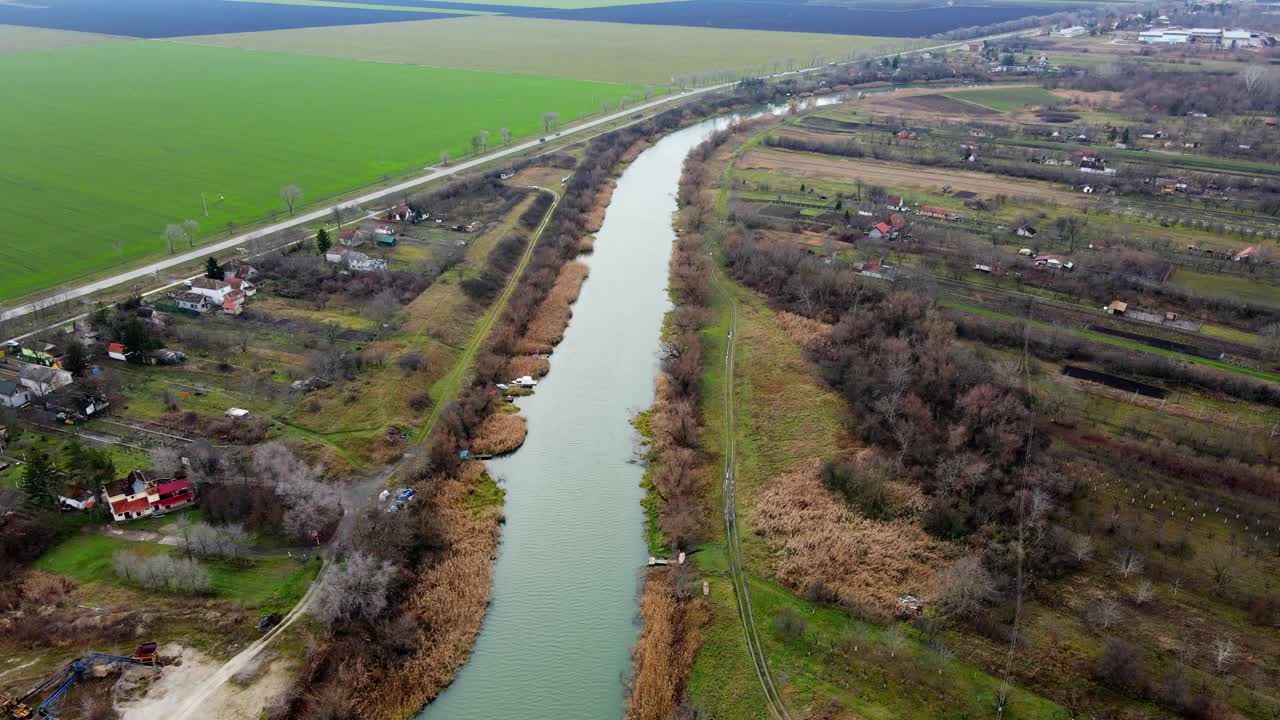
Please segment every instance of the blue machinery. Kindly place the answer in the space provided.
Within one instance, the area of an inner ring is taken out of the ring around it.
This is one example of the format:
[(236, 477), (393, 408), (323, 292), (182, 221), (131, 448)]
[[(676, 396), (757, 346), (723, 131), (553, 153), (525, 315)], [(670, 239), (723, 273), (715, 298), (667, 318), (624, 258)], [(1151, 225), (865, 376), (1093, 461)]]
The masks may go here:
[[(42, 682), (20, 697), (13, 698), (6, 696), (0, 699), (0, 717), (16, 720), (26, 720), (30, 718), (52, 720), (57, 717), (60, 701), (71, 688), (87, 674), (91, 674), (96, 667), (123, 665), (146, 665), (157, 666), (157, 644), (153, 642), (138, 645), (132, 657), (119, 656), (100, 653), (90, 653), (71, 661)], [(50, 693), (38, 705), (32, 706), (44, 693)]]

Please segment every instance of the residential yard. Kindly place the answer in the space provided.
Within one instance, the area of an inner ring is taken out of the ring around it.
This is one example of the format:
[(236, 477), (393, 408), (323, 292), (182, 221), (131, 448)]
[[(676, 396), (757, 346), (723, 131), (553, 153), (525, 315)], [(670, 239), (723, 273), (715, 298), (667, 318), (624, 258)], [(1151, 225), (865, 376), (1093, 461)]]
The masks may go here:
[[(320, 568), (317, 560), (307, 562), (282, 555), (255, 555), (242, 561), (220, 560), (199, 561), (209, 569), (212, 596), (222, 599), (234, 601), (249, 607), (272, 612), (286, 611), (300, 599)], [(150, 542), (136, 542), (97, 533), (82, 533), (65, 541), (41, 557), (34, 565), (38, 569), (67, 576), (84, 583), (130, 587), (129, 583), (116, 575), (112, 563), (116, 552), (127, 551), (144, 556), (177, 553), (177, 549), (169, 545)], [(125, 529), (134, 529), (130, 523)]]

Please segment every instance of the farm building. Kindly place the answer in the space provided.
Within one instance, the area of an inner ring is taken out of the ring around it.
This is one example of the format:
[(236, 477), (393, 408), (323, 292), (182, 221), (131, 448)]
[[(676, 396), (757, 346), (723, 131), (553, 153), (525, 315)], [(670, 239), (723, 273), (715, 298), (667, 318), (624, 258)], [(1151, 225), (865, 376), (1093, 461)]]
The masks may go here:
[(10, 380), (0, 379), (0, 406), (14, 408), (19, 408), (27, 405), (30, 401), (30, 393), (26, 388)]
[(872, 226), (868, 232), (869, 236), (874, 239), (878, 239), (891, 237), (893, 234), (892, 228), (888, 223), (881, 221)]
[(121, 343), (113, 342), (108, 344), (107, 349), (109, 358), (115, 360), (124, 361), (128, 361), (128, 353), (126, 347)]
[(237, 260), (229, 262), (223, 267), (224, 273), (224, 280), (229, 282), (233, 279), (250, 280), (258, 275), (258, 270), (246, 262)]
[(376, 238), (376, 243), (381, 246), (394, 247), (397, 245), (397, 238), (393, 235), (381, 235)]
[(109, 506), (113, 519), (118, 522), (153, 515), (191, 504), (195, 500), (194, 483), (185, 479), (175, 479), (153, 480), (143, 471), (134, 471), (127, 477), (103, 487), (103, 495)]
[(331, 248), (326, 252), (325, 257), (326, 261), (333, 263), (343, 263), (348, 252), (350, 252), (346, 247), (337, 247), (335, 248)]
[(1257, 254), (1257, 246), (1249, 246), (1235, 255), (1232, 261), (1239, 262), (1247, 262), (1256, 258)]
[(1108, 304), (1104, 309), (1108, 314), (1121, 315), (1125, 313), (1128, 308), (1128, 304), (1122, 301), (1116, 300)]
[(221, 307), (224, 313), (234, 315), (238, 315), (242, 313), (244, 304), (247, 296), (243, 291), (235, 290), (230, 293), (223, 299)]
[(939, 219), (954, 220), (960, 219), (959, 215), (938, 207), (928, 206), (921, 206), (918, 213), (926, 217)]
[(19, 374), (19, 381), (22, 386), (28, 389), (33, 397), (44, 397), (63, 387), (72, 383), (72, 376), (70, 372), (56, 368), (28, 364), (22, 368)]
[(1016, 234), (1021, 237), (1034, 238), (1036, 237), (1038, 233), (1036, 229), (1028, 224), (1020, 227), (1016, 230)]
[(232, 290), (232, 295), (236, 292), (241, 292), (247, 297), (251, 297), (256, 294), (256, 285), (245, 279), (237, 277), (229, 277), (226, 281)]

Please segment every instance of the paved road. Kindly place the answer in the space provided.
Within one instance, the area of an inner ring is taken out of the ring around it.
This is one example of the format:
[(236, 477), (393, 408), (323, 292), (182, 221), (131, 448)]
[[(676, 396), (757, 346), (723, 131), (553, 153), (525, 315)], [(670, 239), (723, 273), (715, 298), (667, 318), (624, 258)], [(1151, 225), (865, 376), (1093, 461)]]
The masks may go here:
[[(335, 207), (362, 206), (432, 181), (464, 172), (493, 161), (518, 154), (545, 144), (536, 139), (514, 145), (444, 168), (437, 167), (394, 185), (292, 217), (288, 220), (277, 223), (128, 271), (57, 293), (45, 298), (0, 312), (0, 322), (25, 316), (49, 306), (85, 297), (133, 281), (148, 278), (166, 269), (201, 260), (211, 255), (287, 229), (330, 217)], [(545, 137), (552, 140), (576, 136), (603, 125), (670, 102), (676, 98), (686, 98), (728, 87), (732, 82), (695, 89), (679, 94), (663, 96), (651, 101), (631, 106), (624, 110), (576, 125)]]
[[(200, 260), (208, 256), (293, 227), (329, 217), (335, 207), (368, 204), (434, 180), (454, 175), (502, 158), (512, 156), (543, 145), (538, 138), (497, 150), (446, 168), (431, 168), (426, 172), (394, 185), (351, 199), (326, 206), (259, 229), (108, 277), (71, 288), (26, 304), (0, 311), (0, 322), (22, 317), (51, 306), (89, 296), (125, 283), (147, 278), (167, 269)], [(550, 135), (548, 139), (574, 137), (615, 121), (678, 99), (685, 99), (733, 86), (737, 82), (728, 82), (666, 95), (593, 120), (587, 121)], [(855, 62), (948, 49), (965, 43), (1027, 34), (1031, 31), (1016, 31), (975, 39), (941, 44), (870, 58), (860, 58)], [(773, 74), (770, 78), (802, 74), (823, 70), (825, 66)], [(78, 315), (56, 323), (60, 324), (85, 316)], [(161, 289), (166, 289), (178, 283), (173, 283)]]

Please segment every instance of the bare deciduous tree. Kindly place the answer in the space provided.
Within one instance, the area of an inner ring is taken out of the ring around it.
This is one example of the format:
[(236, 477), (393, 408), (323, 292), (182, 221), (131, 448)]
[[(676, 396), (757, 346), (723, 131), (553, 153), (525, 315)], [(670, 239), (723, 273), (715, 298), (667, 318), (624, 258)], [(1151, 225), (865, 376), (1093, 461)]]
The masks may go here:
[(189, 247), (193, 247), (199, 228), (199, 223), (192, 219), (186, 219), (181, 224), (184, 237)]
[(1094, 551), (1094, 543), (1091, 537), (1087, 535), (1080, 534), (1073, 537), (1071, 541), (1071, 553), (1073, 558), (1078, 562), (1082, 563), (1086, 562), (1091, 558)]
[(1235, 647), (1234, 642), (1229, 639), (1220, 638), (1214, 641), (1213, 648), (1213, 657), (1216, 670), (1221, 673), (1229, 667), (1235, 656)]
[(183, 228), (178, 224), (169, 224), (165, 227), (164, 236), (167, 242), (169, 254), (174, 254), (175, 244), (182, 240), (184, 236)]
[(978, 555), (968, 555), (959, 558), (946, 567), (942, 574), (939, 593), (939, 601), (948, 612), (963, 617), (971, 616), (977, 613), (985, 603), (995, 598), (995, 583)]
[(1221, 552), (1215, 552), (1211, 558), (1211, 577), (1215, 595), (1222, 595), (1234, 583), (1236, 576), (1234, 557)]
[(1266, 67), (1261, 65), (1251, 64), (1246, 67), (1242, 72), (1240, 77), (1245, 89), (1246, 93), (1251, 96), (1255, 96), (1264, 89), (1268, 71)]
[(1137, 604), (1141, 606), (1150, 603), (1154, 598), (1154, 589), (1153, 584), (1149, 581), (1145, 579), (1139, 582), (1135, 591), (1134, 599)]
[(510, 129), (506, 127), (500, 128), (500, 133), (502, 137), (504, 146), (510, 144), (512, 134)]
[(397, 572), (396, 567), (388, 562), (379, 560), (368, 554), (357, 552), (325, 574), (317, 590), (312, 611), (323, 623), (352, 620), (374, 621), (386, 607), (388, 591)]
[(291, 184), (281, 187), (280, 194), (286, 205), (291, 216), (293, 214), (295, 205), (303, 196), (303, 192), (301, 188), (296, 185)]
[(882, 640), (885, 646), (889, 649), (891, 658), (895, 658), (897, 653), (904, 649), (907, 643), (906, 639), (901, 632), (895, 627), (891, 627), (883, 633)]
[(542, 114), (542, 119), (544, 126), (544, 132), (548, 132), (559, 125), (560, 115), (558, 112), (546, 112)]
[(1087, 614), (1087, 618), (1091, 624), (1102, 629), (1107, 629), (1119, 621), (1122, 613), (1120, 605), (1110, 598), (1101, 598), (1090, 607)]
[(1128, 549), (1117, 551), (1113, 557), (1112, 566), (1121, 577), (1127, 578), (1133, 575), (1141, 574), (1144, 568), (1144, 563), (1141, 557), (1135, 551)]

